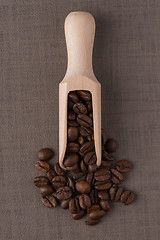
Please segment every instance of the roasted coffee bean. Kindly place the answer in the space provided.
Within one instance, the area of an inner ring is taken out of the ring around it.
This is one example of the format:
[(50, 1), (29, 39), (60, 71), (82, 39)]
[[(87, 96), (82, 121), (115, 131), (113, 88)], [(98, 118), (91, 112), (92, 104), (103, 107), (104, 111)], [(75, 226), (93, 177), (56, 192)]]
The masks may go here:
[(53, 177), (57, 176), (56, 172), (54, 170), (50, 170), (47, 172), (47, 176), (50, 181), (52, 181)]
[(87, 211), (89, 213), (95, 211), (100, 210), (100, 206), (97, 204), (92, 205), (89, 209), (88, 207)]
[(106, 142), (106, 134), (103, 128), (101, 129), (102, 141), (102, 146), (104, 146)]
[(88, 116), (84, 114), (79, 114), (77, 117), (77, 121), (81, 126), (88, 127), (92, 126), (92, 118), (91, 118)]
[(75, 220), (78, 220), (84, 217), (86, 213), (84, 210), (80, 210), (78, 213), (72, 214), (72, 218)]
[(90, 173), (91, 172), (95, 172), (97, 169), (97, 165), (95, 164), (91, 164), (89, 165), (88, 166), (88, 172)]
[(79, 172), (79, 168), (78, 163), (70, 167), (66, 167), (67, 172), (68, 171), (75, 172)]
[(77, 140), (78, 136), (78, 129), (75, 127), (71, 127), (71, 125), (68, 129), (68, 140), (69, 142), (73, 142)]
[(96, 220), (101, 218), (105, 215), (105, 211), (103, 210), (99, 210), (91, 212), (88, 214), (88, 216), (89, 218), (93, 220)]
[(120, 199), (122, 203), (125, 203), (125, 205), (129, 205), (130, 204), (134, 201), (135, 197), (135, 195), (132, 191), (128, 190), (124, 192), (122, 193), (124, 194), (122, 194)]
[(70, 153), (66, 155), (64, 161), (64, 166), (67, 167), (71, 167), (78, 163), (79, 159), (79, 158), (78, 154), (74, 153)]
[(103, 200), (101, 199), (99, 203), (101, 207), (104, 211), (109, 211), (110, 209), (110, 204), (108, 200)]
[(85, 105), (81, 102), (78, 102), (74, 104), (73, 107), (73, 111), (78, 114), (87, 114), (88, 111)]
[(105, 150), (110, 153), (112, 153), (116, 151), (118, 146), (118, 144), (116, 140), (111, 138), (107, 140), (105, 144)]
[(68, 120), (67, 122), (68, 126), (77, 127), (79, 126), (79, 123), (75, 121)]
[(86, 179), (86, 173), (82, 172), (78, 172), (73, 174), (73, 178), (75, 182), (81, 181)]
[(45, 161), (38, 160), (35, 164), (35, 168), (39, 171), (43, 173), (47, 173), (50, 169), (50, 167), (48, 163), (44, 162)]
[(94, 176), (97, 181), (105, 181), (109, 179), (110, 179), (111, 173), (109, 170), (110, 169), (100, 168), (98, 169), (97, 169)]
[(86, 137), (92, 134), (92, 129), (90, 128), (84, 127), (82, 125), (79, 129), (79, 134), (84, 137)]
[(70, 101), (75, 102), (73, 103), (79, 102), (79, 98), (77, 94), (73, 92), (70, 92), (68, 95)]
[(116, 169), (120, 172), (124, 173), (130, 171), (131, 167), (131, 163), (127, 160), (119, 160), (116, 164)]
[(90, 118), (93, 118), (93, 112), (90, 112), (89, 115)]
[(39, 151), (37, 155), (38, 159), (43, 161), (47, 161), (53, 157), (53, 151), (51, 149), (47, 148), (44, 148), (40, 150)]
[(84, 161), (86, 165), (93, 164), (97, 161), (96, 155), (95, 152), (88, 152), (85, 157), (84, 160)]
[(90, 185), (92, 186), (93, 185), (95, 180), (94, 179), (94, 173), (93, 172), (89, 172), (86, 176), (86, 181), (89, 182)]
[(64, 209), (68, 209), (69, 207), (69, 202), (71, 198), (63, 200), (61, 202), (61, 207)]
[(54, 165), (54, 169), (57, 175), (65, 175), (65, 171), (60, 167), (59, 163), (57, 163)]
[(96, 189), (92, 189), (89, 194), (89, 196), (91, 200), (92, 203), (95, 204), (98, 202), (98, 191)]
[(77, 198), (74, 198), (70, 200), (69, 203), (69, 209), (70, 213), (75, 214), (79, 212), (80, 210), (79, 202)]
[(109, 180), (105, 180), (107, 181), (102, 182), (104, 181), (100, 182), (102, 181), (96, 181), (94, 185), (95, 189), (100, 190), (98, 191), (105, 190), (109, 189), (112, 185), (111, 181)]
[(85, 173), (87, 172), (87, 168), (83, 160), (81, 160), (80, 163), (80, 170)]
[(91, 201), (88, 195), (86, 194), (82, 194), (81, 196), (80, 194), (79, 200), (79, 204), (82, 209), (87, 209), (85, 208), (91, 207)]
[(68, 143), (67, 148), (67, 152), (72, 152), (77, 153), (79, 151), (80, 147), (78, 143), (72, 142), (73, 143)]
[(104, 150), (102, 152), (102, 157), (103, 161), (113, 161), (114, 159), (114, 157), (110, 154)]
[(85, 224), (89, 226), (91, 226), (96, 225), (100, 223), (100, 220), (87, 220), (89, 221), (85, 221)]
[(42, 197), (42, 201), (43, 205), (49, 208), (53, 208), (56, 207), (57, 203), (57, 201), (55, 197), (51, 195), (50, 195), (48, 196), (47, 196), (43, 198)]
[(76, 190), (81, 193), (89, 193), (91, 188), (89, 183), (85, 181), (78, 181), (76, 184)]
[(82, 90), (78, 90), (77, 93), (83, 101), (87, 101), (91, 100), (91, 95), (89, 91)]
[(69, 100), (68, 101), (68, 109), (71, 110), (73, 109), (74, 102), (73, 102)]
[(57, 197), (59, 200), (63, 200), (68, 199), (72, 196), (72, 189), (70, 187), (66, 186), (62, 187), (57, 190)]
[(92, 151), (94, 148), (94, 142), (86, 141), (88, 142), (86, 142), (81, 146), (80, 151), (82, 153), (87, 154), (87, 153)]
[(83, 145), (84, 141), (85, 141), (84, 138), (85, 137), (79, 136), (78, 139), (78, 143), (81, 145)]
[(86, 137), (87, 141), (93, 141), (94, 140), (93, 135), (89, 135)]
[(34, 185), (38, 187), (40, 187), (44, 185), (48, 185), (49, 183), (49, 179), (47, 177), (41, 176), (37, 176), (39, 177), (35, 177), (34, 180)]
[(107, 161), (102, 160), (101, 162), (101, 166), (106, 168), (110, 168), (111, 167), (111, 163)]
[(68, 120), (72, 121), (76, 120), (76, 116), (77, 116), (75, 112), (71, 111), (69, 111), (67, 116)]
[(92, 102), (91, 101), (87, 101), (86, 104), (87, 109), (89, 113), (92, 111)]
[(124, 179), (123, 175), (118, 171), (115, 169), (110, 169), (111, 173), (112, 173), (111, 180), (112, 182), (116, 184), (120, 184)]
[(42, 196), (43, 197), (48, 196), (46, 195), (51, 195), (53, 193), (53, 189), (51, 185), (44, 185), (40, 187), (40, 193)]
[(61, 175), (57, 176), (52, 179), (52, 183), (53, 187), (57, 190), (58, 189), (61, 187), (65, 186), (66, 182), (66, 178), (63, 176), (59, 176)]
[(119, 186), (118, 187), (115, 183), (114, 186), (113, 184), (109, 191), (110, 195), (110, 199), (111, 201), (115, 201), (115, 202), (119, 200), (122, 194), (123, 190), (123, 188)]
[(68, 177), (67, 185), (71, 188), (74, 193), (75, 191), (75, 185), (73, 179), (70, 177)]
[(109, 196), (108, 192), (104, 191), (99, 191), (98, 194), (98, 198), (100, 198), (102, 200), (108, 200), (109, 198)]

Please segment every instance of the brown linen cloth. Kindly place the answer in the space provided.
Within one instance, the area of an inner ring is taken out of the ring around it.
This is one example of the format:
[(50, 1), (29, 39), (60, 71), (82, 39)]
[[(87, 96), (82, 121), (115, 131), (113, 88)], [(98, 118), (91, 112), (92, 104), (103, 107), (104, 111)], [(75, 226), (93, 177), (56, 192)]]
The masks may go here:
[[(160, 240), (160, 209), (159, 205), (160, 193), (159, 189), (160, 153), (160, 1), (156, 0), (87, 0), (43, 0), (0, 0), (0, 96), (1, 100), (0, 117), (0, 146), (1, 150), (0, 165), (0, 202), (0, 240), (72, 240), (76, 239), (109, 240)], [(130, 173), (126, 174), (124, 188), (133, 190), (137, 195), (137, 199), (132, 205), (126, 206), (121, 203), (115, 203), (99, 225), (92, 227), (85, 226), (83, 219), (79, 221), (73, 221), (69, 212), (58, 207), (54, 209), (47, 209), (42, 205), (39, 191), (33, 186), (33, 177), (40, 175), (34, 167), (36, 159), (36, 152), (43, 147), (50, 147), (54, 149), (55, 156), (51, 163), (58, 161), (58, 84), (62, 80), (66, 70), (66, 50), (63, 27), (65, 18), (69, 12), (78, 10), (90, 11), (96, 19), (96, 36), (94, 48), (93, 60), (95, 73), (102, 85), (102, 124), (107, 133), (107, 137), (115, 137), (119, 143), (119, 148), (116, 154), (117, 159), (127, 158), (132, 162), (134, 167)]]

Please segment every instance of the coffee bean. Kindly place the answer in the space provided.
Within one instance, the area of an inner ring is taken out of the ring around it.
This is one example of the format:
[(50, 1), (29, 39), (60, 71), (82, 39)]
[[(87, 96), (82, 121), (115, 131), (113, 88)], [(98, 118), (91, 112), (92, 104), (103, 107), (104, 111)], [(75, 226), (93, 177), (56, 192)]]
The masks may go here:
[(88, 214), (88, 216), (89, 218), (93, 220), (96, 220), (101, 218), (105, 215), (105, 211), (103, 210), (99, 210), (91, 212)]
[(78, 220), (84, 217), (86, 213), (84, 210), (80, 210), (78, 213), (72, 214), (72, 218), (75, 220)]
[(100, 190), (98, 191), (105, 190), (109, 189), (112, 185), (111, 181), (109, 180), (105, 180), (107, 181), (102, 182), (104, 181), (96, 181), (94, 185), (95, 189)]
[(96, 189), (92, 189), (89, 194), (89, 196), (91, 200), (92, 203), (95, 204), (98, 202), (98, 191)]
[(84, 160), (84, 161), (86, 165), (93, 164), (97, 161), (96, 155), (95, 152), (88, 152), (85, 157)]
[(66, 170), (69, 171), (75, 172), (79, 171), (79, 168), (78, 163), (70, 167), (66, 167)]
[(88, 116), (84, 114), (79, 114), (77, 117), (77, 121), (81, 126), (88, 127), (92, 126), (92, 118), (91, 118)]
[(56, 190), (60, 188), (61, 187), (65, 186), (66, 182), (66, 178), (63, 176), (60, 175), (55, 177), (52, 179), (52, 184), (53, 186)]
[(97, 165), (95, 164), (91, 164), (89, 165), (88, 166), (88, 172), (90, 173), (91, 172), (95, 172), (97, 169)]
[(110, 154), (104, 150), (102, 152), (102, 157), (103, 161), (113, 161), (114, 159), (114, 157)]
[(73, 103), (79, 102), (79, 98), (77, 94), (73, 92), (70, 92), (68, 95), (70, 101), (75, 102)]
[(42, 171), (40, 172), (45, 173), (49, 171), (50, 169), (50, 168), (49, 164), (43, 161), (39, 160), (35, 163), (35, 167), (38, 171)]
[(91, 100), (91, 95), (89, 91), (82, 90), (78, 90), (77, 93), (80, 97), (82, 100), (87, 101)]
[(110, 204), (108, 200), (100, 200), (99, 205), (100, 203), (101, 208), (105, 211), (109, 211), (110, 209)]
[(125, 203), (125, 205), (129, 205), (130, 204), (134, 201), (135, 197), (135, 194), (129, 190), (126, 191), (122, 193), (124, 194), (122, 194), (120, 199), (122, 203)]
[(79, 136), (78, 139), (78, 143), (81, 145), (83, 145), (84, 141), (85, 141), (84, 138), (85, 137)]
[(72, 189), (70, 187), (66, 186), (62, 187), (60, 187), (57, 191), (57, 198), (60, 200), (69, 199), (72, 195)]
[(90, 213), (94, 211), (100, 210), (100, 206), (97, 204), (95, 204), (93, 205), (87, 209), (87, 212)]
[(47, 176), (50, 181), (52, 181), (53, 177), (57, 176), (56, 172), (54, 170), (50, 170), (47, 172)]
[(124, 173), (130, 171), (131, 167), (131, 163), (127, 160), (119, 160), (116, 164), (116, 169), (120, 172)]
[(48, 196), (46, 195), (51, 195), (53, 193), (53, 189), (51, 185), (44, 185), (40, 187), (40, 193), (42, 196), (43, 197)]
[(84, 137), (86, 137), (92, 134), (92, 129), (90, 128), (84, 127), (82, 125), (79, 129), (79, 134)]
[(110, 199), (111, 201), (115, 201), (115, 202), (119, 200), (122, 194), (123, 190), (123, 188), (119, 186), (118, 187), (115, 183), (114, 186), (113, 184), (109, 191), (110, 195)]
[(87, 101), (85, 105), (86, 105), (88, 112), (89, 114), (92, 110), (92, 102), (91, 101)]
[(76, 190), (81, 193), (89, 193), (90, 191), (90, 184), (88, 182), (84, 181), (80, 181), (76, 183)]
[(68, 109), (71, 110), (73, 109), (74, 102), (73, 102), (69, 100), (68, 101)]
[(109, 198), (109, 196), (108, 192), (104, 191), (99, 191), (98, 194), (98, 198), (100, 198), (102, 200), (108, 200)]
[(86, 173), (82, 172), (78, 172), (73, 174), (73, 178), (75, 182), (81, 181), (86, 179)]
[(47, 148), (44, 148), (40, 150), (39, 151), (37, 155), (38, 159), (43, 161), (47, 161), (53, 157), (53, 151), (51, 149)]
[(54, 169), (57, 175), (65, 175), (65, 171), (60, 167), (59, 163), (57, 163), (54, 165)]
[(61, 207), (64, 209), (68, 209), (69, 208), (69, 204), (70, 198), (69, 199), (65, 199), (61, 201)]
[(49, 183), (49, 179), (47, 177), (41, 176), (37, 176), (39, 177), (35, 177), (34, 180), (34, 185), (38, 187), (40, 187), (44, 185), (48, 185)]
[(68, 141), (70, 142), (74, 142), (78, 137), (78, 129), (75, 127), (69, 127), (68, 130)]
[(67, 185), (71, 188), (74, 193), (75, 191), (75, 185), (73, 179), (70, 177), (68, 177)]
[(96, 180), (99, 181), (105, 181), (109, 179), (110, 179), (111, 174), (109, 170), (110, 169), (100, 168), (96, 170), (95, 175), (94, 175)]
[(70, 200), (69, 203), (69, 209), (70, 213), (75, 214), (79, 212), (80, 210), (79, 202), (78, 199), (74, 198)]
[(117, 150), (118, 144), (116, 140), (111, 138), (107, 140), (105, 146), (105, 150), (110, 153), (112, 153), (116, 151)]
[(47, 197), (46, 195), (46, 199), (51, 203), (53, 207), (56, 207), (57, 203), (57, 202), (56, 198), (52, 195), (48, 195)]
[(112, 173), (111, 180), (112, 182), (116, 184), (120, 184), (124, 179), (123, 175), (118, 171), (115, 169), (110, 169), (111, 173)]
[(79, 158), (78, 154), (74, 153), (70, 153), (66, 155), (64, 161), (64, 166), (67, 167), (71, 167), (76, 164), (78, 163), (79, 159)]
[(106, 168), (110, 168), (111, 167), (111, 163), (107, 161), (103, 161), (102, 159), (101, 164), (101, 166)]
[(80, 194), (79, 200), (79, 204), (82, 209), (87, 209), (85, 208), (91, 207), (91, 201), (88, 195), (86, 194), (82, 194), (81, 196)]
[(79, 102), (78, 102), (74, 104), (73, 107), (74, 112), (78, 114), (87, 114), (88, 111), (86, 107), (83, 103)]
[(88, 142), (86, 142), (81, 146), (80, 151), (82, 153), (87, 154), (87, 153), (92, 151), (94, 148), (94, 142), (86, 141)]
[(72, 142), (73, 143), (68, 143), (67, 148), (67, 152), (72, 152), (77, 153), (79, 151), (80, 147), (78, 143)]
[(89, 172), (86, 177), (86, 181), (89, 182), (90, 185), (92, 186), (93, 185), (95, 180), (94, 179), (94, 173), (93, 172)]
[(51, 195), (48, 196), (43, 198), (42, 197), (42, 201), (43, 205), (49, 208), (53, 208), (56, 207), (57, 203), (56, 199)]
[(90, 112), (89, 115), (90, 118), (93, 118), (93, 112)]
[(100, 223), (100, 220), (87, 220), (89, 221), (85, 221), (85, 224), (89, 226), (91, 226), (96, 225)]
[(77, 127), (79, 126), (79, 123), (75, 121), (68, 120), (67, 122), (68, 126)]
[[(68, 120), (72, 121), (76, 120), (76, 116), (77, 116), (75, 112), (71, 111), (69, 111), (67, 116)], [(74, 104), (74, 103), (73, 102), (73, 104)]]
[(80, 170), (85, 173), (87, 172), (87, 168), (83, 160), (81, 160), (80, 163)]

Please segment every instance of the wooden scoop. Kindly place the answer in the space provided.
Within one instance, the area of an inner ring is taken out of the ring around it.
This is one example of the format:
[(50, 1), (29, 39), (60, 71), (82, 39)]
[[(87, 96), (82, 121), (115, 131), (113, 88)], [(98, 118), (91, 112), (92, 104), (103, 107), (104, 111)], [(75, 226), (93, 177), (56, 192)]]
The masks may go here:
[(95, 31), (95, 22), (93, 17), (90, 13), (86, 12), (72, 12), (66, 17), (65, 24), (65, 35), (67, 47), (68, 59), (68, 64), (66, 73), (64, 79), (60, 82), (59, 87), (59, 163), (61, 167), (65, 169), (63, 164), (63, 160), (65, 155), (67, 142), (67, 108), (68, 92), (76, 90), (87, 90), (91, 92), (92, 96), (93, 118), (94, 136), (95, 150), (97, 158), (97, 166), (101, 165), (101, 85), (96, 78), (93, 71), (92, 64), (92, 53)]

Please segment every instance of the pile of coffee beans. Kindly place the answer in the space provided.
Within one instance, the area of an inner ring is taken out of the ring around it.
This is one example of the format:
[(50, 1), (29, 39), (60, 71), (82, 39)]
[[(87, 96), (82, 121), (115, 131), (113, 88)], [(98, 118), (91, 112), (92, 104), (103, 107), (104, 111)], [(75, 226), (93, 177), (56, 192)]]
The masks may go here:
[(73, 219), (76, 220), (83, 218), (87, 213), (88, 219), (85, 223), (90, 226), (94, 225), (99, 223), (101, 218), (111, 209), (111, 202), (115, 202), (120, 201), (126, 205), (130, 204), (135, 200), (135, 195), (132, 191), (123, 189), (121, 184), (124, 180), (123, 173), (127, 173), (131, 168), (131, 163), (127, 160), (120, 160), (113, 166), (114, 157), (112, 154), (117, 150), (118, 144), (116, 140), (112, 139), (106, 139), (104, 130), (102, 128), (102, 159), (101, 166), (97, 168), (96, 161), (97, 161), (94, 143), (93, 118), (92, 107), (92, 100), (90, 92), (81, 90), (70, 92), (68, 96), (68, 100), (67, 139), (67, 145), (66, 152), (63, 163), (65, 167), (65, 170), (61, 168), (58, 162), (54, 164), (54, 167), (47, 163), (54, 155), (52, 150), (48, 148), (41, 149), (38, 153), (38, 160), (35, 164), (36, 169), (43, 173), (46, 173), (46, 176), (39, 176), (34, 179), (34, 184), (39, 188), (43, 205), (49, 208), (54, 208), (59, 203), (63, 209), (69, 209)]

